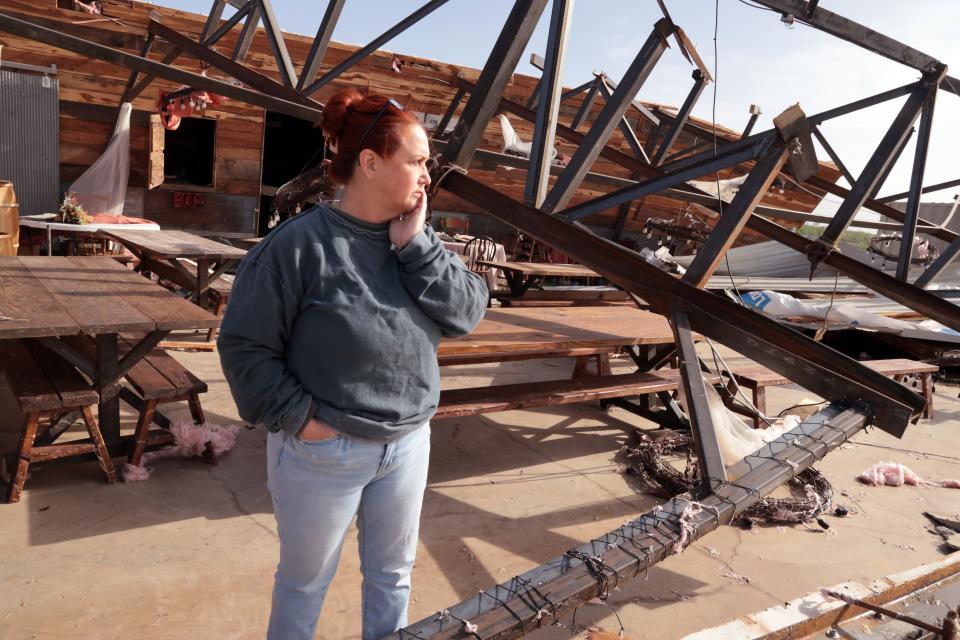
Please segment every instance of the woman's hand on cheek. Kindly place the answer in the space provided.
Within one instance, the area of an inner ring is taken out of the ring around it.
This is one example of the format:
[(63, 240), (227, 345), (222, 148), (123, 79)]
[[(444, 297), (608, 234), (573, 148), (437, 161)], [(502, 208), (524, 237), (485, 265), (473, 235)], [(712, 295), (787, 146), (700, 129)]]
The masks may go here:
[(426, 219), (427, 201), (426, 193), (421, 193), (417, 203), (412, 210), (391, 221), (389, 231), (390, 240), (397, 249), (404, 247), (415, 235), (423, 230)]

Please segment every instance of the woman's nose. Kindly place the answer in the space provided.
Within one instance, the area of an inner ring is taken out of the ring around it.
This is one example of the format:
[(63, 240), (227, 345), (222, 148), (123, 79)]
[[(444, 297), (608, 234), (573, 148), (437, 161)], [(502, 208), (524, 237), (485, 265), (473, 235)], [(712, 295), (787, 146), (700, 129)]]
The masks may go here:
[(420, 179), (420, 183), (426, 186), (430, 186), (431, 182), (430, 174), (428, 169), (424, 168), (421, 173)]

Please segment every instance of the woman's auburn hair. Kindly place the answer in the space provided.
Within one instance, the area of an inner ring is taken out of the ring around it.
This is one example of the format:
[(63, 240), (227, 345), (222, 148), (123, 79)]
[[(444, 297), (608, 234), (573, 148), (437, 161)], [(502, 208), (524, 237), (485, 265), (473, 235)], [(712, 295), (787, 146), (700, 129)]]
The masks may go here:
[(344, 185), (351, 179), (359, 157), (361, 139), (379, 112), (385, 110), (363, 140), (363, 148), (371, 150), (384, 157), (389, 157), (401, 146), (402, 140), (399, 131), (403, 125), (420, 124), (418, 119), (409, 112), (398, 109), (391, 105), (384, 107), (390, 98), (380, 95), (365, 96), (355, 89), (343, 89), (334, 94), (326, 103), (321, 128), (331, 145), (336, 150), (329, 168), (329, 176), (334, 183)]

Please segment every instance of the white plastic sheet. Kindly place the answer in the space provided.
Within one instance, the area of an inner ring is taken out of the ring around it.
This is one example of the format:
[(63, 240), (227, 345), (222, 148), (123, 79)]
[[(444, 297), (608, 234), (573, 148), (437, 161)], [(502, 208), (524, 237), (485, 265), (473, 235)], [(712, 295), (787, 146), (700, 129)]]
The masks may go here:
[(124, 103), (121, 108), (113, 134), (104, 153), (68, 188), (68, 192), (76, 193), (79, 200), (88, 214), (99, 214), (122, 215), (129, 173), (130, 123), (132, 108), (131, 103)]

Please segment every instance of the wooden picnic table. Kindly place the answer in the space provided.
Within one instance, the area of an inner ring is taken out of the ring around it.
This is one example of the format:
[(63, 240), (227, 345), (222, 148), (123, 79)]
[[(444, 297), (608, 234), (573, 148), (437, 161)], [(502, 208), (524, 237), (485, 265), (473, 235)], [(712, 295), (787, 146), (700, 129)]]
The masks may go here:
[[(99, 418), (102, 434), (116, 452), (120, 439), (119, 399), (122, 377), (172, 330), (213, 328), (219, 323), (215, 316), (154, 283), (132, 272), (109, 257), (67, 257), (22, 256), (18, 257), (0, 257), (0, 339), (34, 338), (62, 357), (93, 381), (100, 395)], [(132, 333), (146, 335), (121, 358), (118, 344), (119, 333)], [(90, 336), (96, 343), (92, 358), (71, 344), (79, 336)]]
[(153, 273), (190, 291), (195, 303), (204, 308), (208, 305), (209, 286), (246, 255), (247, 251), (182, 231), (165, 230), (148, 232), (121, 230), (104, 230), (102, 234), (121, 243), (141, 261), (136, 270), (147, 276)]
[(529, 288), (546, 277), (583, 278), (602, 278), (603, 276), (590, 268), (577, 264), (564, 264), (500, 261), (478, 261), (478, 264), (502, 270), (510, 288), (511, 294), (518, 298), (524, 295)]
[[(621, 405), (648, 417), (654, 417), (645, 396), (652, 394), (658, 395), (675, 422), (682, 420), (679, 408), (666, 389), (677, 387), (679, 377), (661, 372), (646, 373), (647, 366), (633, 374), (611, 374), (608, 356), (628, 347), (637, 365), (657, 365), (672, 349), (674, 338), (670, 325), (664, 317), (632, 306), (550, 308), (549, 315), (537, 308), (490, 308), (477, 328), (467, 336), (442, 339), (438, 349), (438, 360), (441, 366), (560, 357), (576, 357), (577, 361), (570, 379), (545, 382), (530, 382), (442, 391), (437, 416), (441, 418), (518, 408), (577, 402), (593, 399), (615, 399), (623, 396), (640, 395), (645, 398), (641, 405)], [(588, 379), (583, 376), (588, 359), (596, 356), (598, 375)]]
[(539, 308), (489, 308), (484, 318), (473, 332), (463, 337), (442, 339), (438, 348), (438, 357), (442, 365), (509, 359), (529, 359), (550, 356), (580, 356), (614, 352), (622, 347), (673, 344), (674, 338), (670, 325), (665, 317), (633, 307), (613, 306), (609, 307), (574, 307), (552, 308), (547, 315)]

